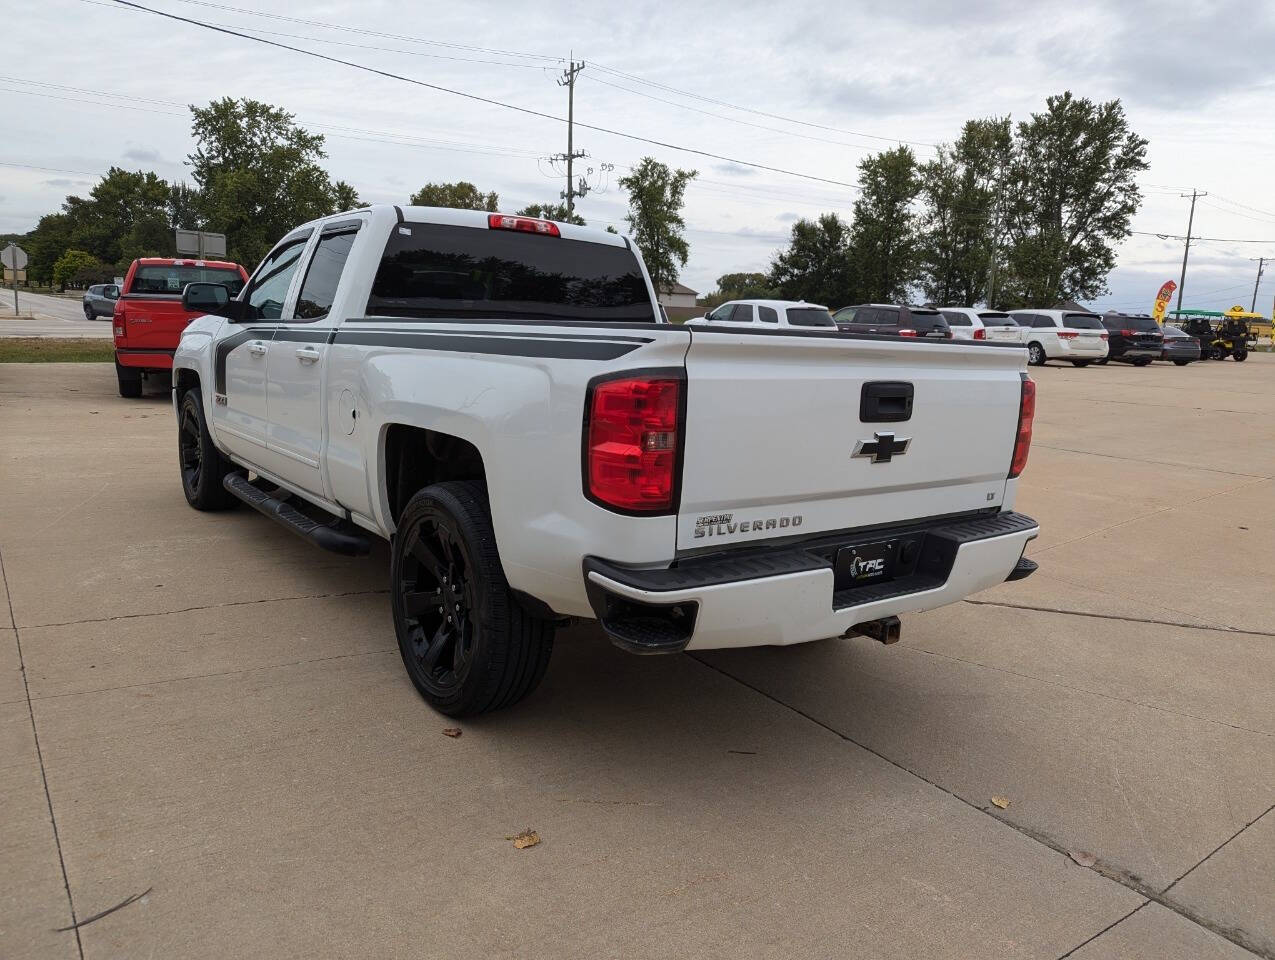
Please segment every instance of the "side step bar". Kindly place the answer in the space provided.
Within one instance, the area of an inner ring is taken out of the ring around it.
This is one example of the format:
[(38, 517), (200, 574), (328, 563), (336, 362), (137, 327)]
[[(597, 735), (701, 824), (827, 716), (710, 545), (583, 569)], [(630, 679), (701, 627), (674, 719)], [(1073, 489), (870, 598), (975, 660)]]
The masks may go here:
[(371, 544), (368, 538), (357, 533), (345, 531), (310, 518), (285, 501), (273, 497), (251, 483), (244, 474), (232, 473), (224, 476), (223, 485), (226, 490), (244, 503), (315, 545), (333, 552), (349, 556), (366, 556), (370, 552)]

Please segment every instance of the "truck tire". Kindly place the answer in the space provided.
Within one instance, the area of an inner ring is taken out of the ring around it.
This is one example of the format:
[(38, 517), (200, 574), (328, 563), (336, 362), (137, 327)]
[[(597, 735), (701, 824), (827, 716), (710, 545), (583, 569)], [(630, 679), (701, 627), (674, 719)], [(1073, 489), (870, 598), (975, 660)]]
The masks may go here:
[(140, 371), (122, 366), (116, 361), (115, 365), (117, 376), (118, 392), (121, 397), (132, 399), (140, 398), (143, 394), (143, 379)]
[(1087, 367), (1093, 361), (1087, 360), (1074, 360), (1070, 362), (1076, 367), (1079, 368)]
[(1183, 366), (1187, 365), (1190, 361), (1181, 359), (1176, 359), (1172, 361), (1174, 364), (1179, 366)]
[(1047, 360), (1047, 356), (1041, 344), (1033, 341), (1029, 346), (1029, 362), (1031, 365), (1044, 366)]
[(188, 503), (196, 509), (203, 511), (222, 510), (238, 502), (223, 486), (223, 478), (236, 468), (232, 462), (225, 458), (213, 443), (205, 419), (200, 391), (195, 387), (183, 393), (178, 412), (178, 440), (179, 466), (183, 490)]
[(421, 696), (440, 713), (454, 717), (479, 714), (511, 705), (533, 691), (544, 675), (552, 651), (554, 624), (530, 615), (513, 596), (500, 563), (486, 496), (478, 487), (466, 482), (448, 481), (419, 490), (404, 507), (392, 545), (391, 580), (392, 609), (399, 648), (407, 673)]

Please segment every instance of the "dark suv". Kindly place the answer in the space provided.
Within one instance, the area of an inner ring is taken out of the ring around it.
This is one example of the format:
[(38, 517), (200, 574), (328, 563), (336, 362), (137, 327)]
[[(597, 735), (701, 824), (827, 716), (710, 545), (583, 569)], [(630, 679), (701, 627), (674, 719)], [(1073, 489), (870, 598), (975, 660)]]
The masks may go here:
[[(1144, 367), (1162, 355), (1164, 337), (1160, 327), (1150, 315), (1137, 315), (1108, 312), (1102, 316), (1102, 325), (1107, 329), (1109, 350), (1107, 360), (1119, 360)], [(1099, 363), (1107, 362), (1101, 359)]]
[(944, 339), (951, 340), (953, 336), (948, 322), (937, 309), (899, 305), (877, 304), (864, 304), (841, 308), (832, 317), (841, 331), (846, 332), (896, 336), (908, 338)]

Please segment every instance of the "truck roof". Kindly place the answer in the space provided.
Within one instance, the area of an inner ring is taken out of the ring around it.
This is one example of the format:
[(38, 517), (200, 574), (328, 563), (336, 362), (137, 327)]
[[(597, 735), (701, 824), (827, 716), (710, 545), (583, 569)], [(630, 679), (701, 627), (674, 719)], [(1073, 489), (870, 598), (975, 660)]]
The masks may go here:
[[(368, 212), (373, 213), (374, 221), (386, 215), (405, 222), (432, 223), (487, 229), (491, 213), (484, 211), (406, 205), (376, 204), (328, 216), (297, 227), (293, 231), (347, 218), (352, 214)], [(614, 246), (630, 246), (630, 241), (626, 235), (587, 226), (580, 226), (560, 221), (552, 221), (558, 226), (560, 237)], [(503, 216), (522, 216), (513, 212), (497, 211)], [(526, 217), (525, 219), (542, 219), (546, 218)]]
[(138, 265), (147, 265), (202, 266), (216, 268), (238, 269), (240, 265), (232, 261), (209, 260), (194, 258), (141, 257), (134, 261)]

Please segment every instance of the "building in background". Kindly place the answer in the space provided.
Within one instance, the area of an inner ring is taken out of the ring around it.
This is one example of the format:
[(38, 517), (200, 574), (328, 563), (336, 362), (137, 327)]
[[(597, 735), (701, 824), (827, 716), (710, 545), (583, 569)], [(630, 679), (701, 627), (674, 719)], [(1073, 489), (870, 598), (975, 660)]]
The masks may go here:
[(658, 301), (672, 322), (681, 322), (692, 317), (699, 316), (703, 312), (696, 306), (697, 292), (681, 283), (674, 283), (671, 288), (665, 288), (659, 292)]

